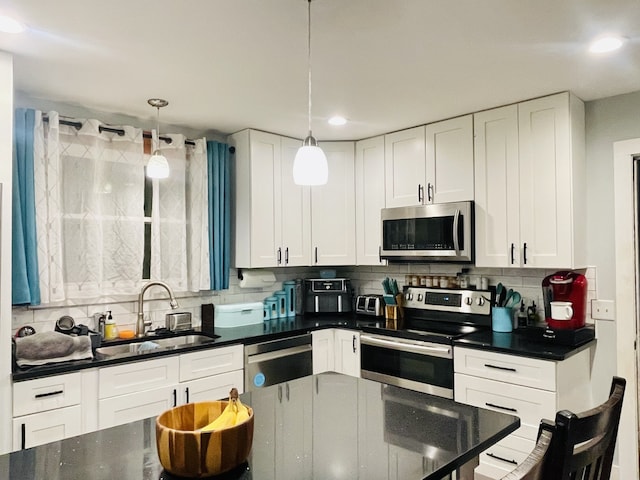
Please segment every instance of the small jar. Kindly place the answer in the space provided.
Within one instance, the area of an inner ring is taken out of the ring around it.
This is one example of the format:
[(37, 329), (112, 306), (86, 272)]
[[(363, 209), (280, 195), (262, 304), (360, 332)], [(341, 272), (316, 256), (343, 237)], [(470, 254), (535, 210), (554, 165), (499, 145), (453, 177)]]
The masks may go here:
[(433, 278), (430, 276), (426, 276), (425, 279), (425, 287), (433, 287)]
[(449, 286), (449, 282), (448, 277), (444, 276), (441, 276), (439, 280), (439, 284), (440, 288), (448, 288)]
[(421, 275), (420, 278), (420, 286), (424, 287), (426, 286), (426, 282), (427, 276), (425, 275)]
[(467, 289), (469, 286), (469, 281), (468, 276), (463, 274), (459, 276), (458, 284), (459, 282), (459, 287), (463, 289)]
[(413, 275), (411, 278), (411, 285), (416, 287), (419, 286), (419, 278), (417, 275)]
[(412, 282), (412, 276), (410, 275), (405, 275), (405, 285), (410, 286)]

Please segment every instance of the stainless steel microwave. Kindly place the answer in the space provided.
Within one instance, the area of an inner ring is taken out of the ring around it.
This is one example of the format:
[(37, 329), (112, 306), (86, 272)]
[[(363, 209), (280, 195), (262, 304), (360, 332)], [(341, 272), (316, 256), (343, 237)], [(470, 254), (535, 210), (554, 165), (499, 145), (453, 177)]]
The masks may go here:
[(381, 210), (382, 231), (381, 258), (393, 261), (420, 261), (427, 262), (438, 261), (471, 263), (474, 259), (474, 234), (473, 201), (465, 201), (440, 204), (419, 205), (406, 207), (386, 208)]

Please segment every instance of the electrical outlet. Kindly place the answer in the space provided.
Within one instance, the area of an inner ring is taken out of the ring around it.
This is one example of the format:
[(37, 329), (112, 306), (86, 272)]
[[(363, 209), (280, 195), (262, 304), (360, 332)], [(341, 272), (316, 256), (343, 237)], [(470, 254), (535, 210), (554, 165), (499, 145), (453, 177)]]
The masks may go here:
[(593, 299), (591, 306), (591, 315), (593, 319), (606, 320), (615, 320), (615, 304), (613, 300), (603, 300)]

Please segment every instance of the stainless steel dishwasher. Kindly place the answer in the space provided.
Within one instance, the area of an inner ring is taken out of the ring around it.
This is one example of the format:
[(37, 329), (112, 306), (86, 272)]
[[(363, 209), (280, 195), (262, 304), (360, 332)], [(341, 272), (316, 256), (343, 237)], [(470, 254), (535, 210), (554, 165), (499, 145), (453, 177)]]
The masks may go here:
[(312, 338), (310, 333), (298, 336), (264, 342), (245, 346), (244, 355), (245, 391), (249, 391), (313, 374), (312, 363)]

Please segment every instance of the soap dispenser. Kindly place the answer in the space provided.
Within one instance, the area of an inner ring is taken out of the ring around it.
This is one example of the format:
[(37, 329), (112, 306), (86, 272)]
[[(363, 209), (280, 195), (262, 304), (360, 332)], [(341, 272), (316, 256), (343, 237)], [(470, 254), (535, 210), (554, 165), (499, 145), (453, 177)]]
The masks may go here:
[(116, 324), (112, 316), (111, 311), (108, 311), (108, 315), (105, 324), (105, 340), (113, 340), (118, 337), (118, 333)]

